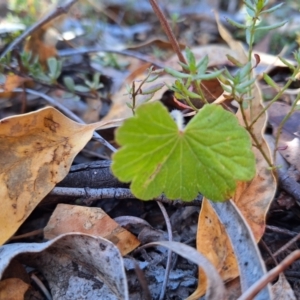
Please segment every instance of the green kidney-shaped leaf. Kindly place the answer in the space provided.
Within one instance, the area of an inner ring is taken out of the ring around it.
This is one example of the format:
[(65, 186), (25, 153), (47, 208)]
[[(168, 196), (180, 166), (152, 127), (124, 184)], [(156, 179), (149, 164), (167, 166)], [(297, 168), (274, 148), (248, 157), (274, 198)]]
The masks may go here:
[(113, 156), (112, 171), (118, 179), (124, 182), (131, 182), (132, 193), (138, 198), (145, 200), (154, 198), (163, 193), (170, 199), (181, 199), (187, 201), (194, 199), (199, 192), (209, 199), (216, 201), (222, 201), (231, 197), (235, 190), (237, 181), (250, 181), (255, 174), (255, 158), (251, 148), (251, 140), (246, 130), (239, 125), (235, 116), (221, 107), (213, 104), (205, 105), (187, 125), (183, 130), (179, 128), (166, 109), (160, 102), (146, 103), (138, 108), (134, 117), (126, 120), (116, 133), (116, 140), (122, 146)]

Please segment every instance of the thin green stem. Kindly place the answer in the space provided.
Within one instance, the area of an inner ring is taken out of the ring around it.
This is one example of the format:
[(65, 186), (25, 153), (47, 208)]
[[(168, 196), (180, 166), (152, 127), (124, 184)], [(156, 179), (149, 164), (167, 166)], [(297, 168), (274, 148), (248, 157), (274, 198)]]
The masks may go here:
[(255, 118), (250, 125), (249, 128), (252, 128), (254, 125), (263, 114), (269, 109), (271, 105), (279, 99), (289, 87), (294, 80), (294, 78), (300, 70), (300, 66), (298, 66), (294, 71), (291, 77), (280, 91), (262, 110)]
[(202, 101), (207, 104), (209, 103), (206, 99), (203, 93), (201, 86), (202, 85), (197, 82), (195, 82), (194, 87), (196, 88), (196, 92), (200, 95)]
[(188, 104), (191, 108), (197, 112), (200, 110), (196, 107), (194, 105), (191, 101), (189, 97), (186, 97), (185, 99)]
[(252, 128), (249, 126), (248, 121), (246, 116), (245, 111), (242, 105), (242, 99), (236, 99), (240, 104), (240, 108), (242, 116), (245, 126), (246, 129), (250, 135), (254, 143), (254, 145), (260, 152), (271, 169), (273, 166), (272, 162), (268, 156), (262, 148), (260, 143), (255, 135), (252, 131)]
[(253, 17), (253, 23), (251, 24), (250, 35), (249, 45), (248, 56), (248, 61), (250, 61), (250, 63), (252, 59), (253, 47), (255, 32), (255, 27), (258, 16), (256, 15), (257, 16)]

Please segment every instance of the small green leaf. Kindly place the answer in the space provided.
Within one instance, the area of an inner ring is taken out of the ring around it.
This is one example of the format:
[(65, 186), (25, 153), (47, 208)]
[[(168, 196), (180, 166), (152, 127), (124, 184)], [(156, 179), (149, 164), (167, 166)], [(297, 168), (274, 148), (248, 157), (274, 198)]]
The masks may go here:
[(241, 68), (239, 72), (240, 74), (240, 79), (242, 80), (246, 77), (248, 77), (250, 72), (251, 72), (252, 65), (251, 62), (249, 62)]
[(68, 89), (72, 92), (76, 91), (75, 90), (75, 84), (73, 78), (69, 76), (65, 76), (63, 79), (64, 83)]
[(196, 67), (197, 70), (197, 74), (201, 74), (205, 73), (208, 67), (209, 60), (208, 55), (204, 55), (206, 56), (202, 58), (198, 63)]
[(240, 29), (244, 29), (244, 30), (249, 26), (236, 22), (233, 20), (229, 18), (226, 18), (227, 22), (233, 26), (238, 28)]
[(90, 92), (90, 88), (82, 85), (75, 85), (74, 89), (79, 92)]
[(279, 90), (279, 88), (275, 81), (267, 74), (265, 73), (263, 73), (263, 77), (266, 83), (270, 86), (276, 89), (277, 90)]
[(124, 182), (131, 182), (131, 190), (136, 197), (145, 200), (149, 200), (158, 196), (164, 192), (169, 199), (181, 199), (187, 201), (194, 199), (199, 192), (211, 200), (220, 201), (226, 200), (234, 194), (237, 181), (247, 181), (252, 179), (255, 174), (255, 158), (251, 148), (251, 140), (246, 130), (238, 124), (237, 118), (231, 113), (216, 105), (205, 105), (187, 125), (183, 130), (178, 127), (164, 106), (159, 101), (142, 105), (136, 110), (136, 116), (126, 120), (116, 133), (116, 141), (122, 146), (113, 156), (112, 171), (118, 179)]
[(182, 90), (183, 94), (184, 94), (189, 97), (191, 98), (200, 99), (201, 99), (201, 96), (189, 90), (183, 85), (182, 86)]
[(255, 27), (255, 29), (256, 31), (265, 30), (265, 31), (270, 30), (276, 29), (285, 25), (288, 21), (284, 21), (271, 25), (267, 26), (263, 26)]
[(188, 78), (192, 76), (189, 74), (182, 73), (173, 69), (167, 67), (166, 69), (165, 67), (165, 72), (166, 72), (171, 75), (175, 77), (176, 78)]
[(246, 7), (246, 11), (251, 18), (254, 18), (255, 16), (255, 11), (252, 9), (248, 7)]
[(241, 83), (236, 86), (235, 87), (238, 92), (243, 93), (241, 92), (246, 92), (245, 88), (246, 90), (246, 88), (251, 86), (256, 80), (256, 78), (252, 78), (252, 79), (245, 81)]
[(224, 70), (225, 69), (220, 69), (222, 70), (218, 70), (207, 74), (201, 74), (193, 76), (193, 80), (208, 80), (216, 78), (222, 74)]
[(153, 94), (159, 90), (164, 86), (164, 83), (157, 83), (159, 84), (155, 84), (145, 89), (143, 89), (141, 94), (145, 95), (148, 94)]
[(228, 54), (226, 56), (229, 61), (233, 64), (238, 67), (243, 67), (243, 64), (235, 58), (232, 56)]
[(195, 72), (196, 70), (196, 60), (194, 55), (192, 51), (188, 48), (187, 47), (185, 51), (186, 55), (186, 56), (188, 63), (189, 70), (192, 72)]
[(51, 57), (47, 59), (47, 64), (49, 68), (50, 76), (53, 77), (54, 77), (57, 72), (58, 66), (58, 62), (56, 58), (55, 57)]
[(220, 83), (221, 85), (223, 90), (228, 93), (231, 94), (232, 92), (232, 87), (228, 85), (226, 85), (221, 82)]
[(280, 59), (283, 64), (284, 64), (292, 70), (294, 71), (295, 69), (296, 68), (285, 59), (284, 58), (279, 56), (278, 58)]
[(271, 13), (279, 9), (284, 3), (282, 2), (283, 3), (279, 3), (279, 4), (272, 7), (261, 12), (261, 14)]

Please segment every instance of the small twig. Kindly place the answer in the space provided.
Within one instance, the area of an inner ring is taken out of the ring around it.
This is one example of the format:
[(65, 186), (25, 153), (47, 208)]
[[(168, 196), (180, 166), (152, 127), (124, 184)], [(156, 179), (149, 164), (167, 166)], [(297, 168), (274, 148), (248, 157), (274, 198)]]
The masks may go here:
[(147, 300), (151, 300), (152, 298), (147, 282), (147, 281), (143, 272), (140, 268), (137, 262), (134, 259), (134, 266), (137, 277), (138, 280), (142, 288), (143, 294), (143, 299)]
[(273, 254), (268, 246), (262, 238), (260, 241), (261, 242), (259, 242), (262, 247), (266, 250), (270, 257), (265, 261), (265, 265), (272, 261), (273, 259), (274, 264), (277, 265), (278, 265), (278, 262), (276, 258)]
[(254, 299), (254, 298), (267, 284), (271, 282), (282, 272), (288, 267), (296, 260), (300, 258), (300, 250), (296, 250), (289, 255), (277, 266), (270, 271), (254, 284), (244, 293), (237, 299), (240, 300), (249, 300)]
[(160, 68), (164, 68), (167, 66), (166, 65), (160, 62), (155, 61), (149, 57), (135, 51), (127, 50), (120, 50), (111, 48), (95, 47), (82, 47), (84, 48), (74, 49), (66, 49), (58, 51), (58, 56), (61, 57), (71, 56), (77, 54), (97, 53), (98, 52), (113, 53), (121, 55), (133, 57), (142, 61), (148, 62), (155, 66), (159, 67)]
[(174, 51), (178, 57), (179, 61), (185, 64), (187, 64), (186, 60), (182, 53), (178, 42), (172, 30), (158, 4), (156, 0), (149, 0), (150, 3), (154, 11), (160, 22), (162, 27), (168, 38), (172, 46)]
[(278, 168), (277, 171), (280, 187), (284, 190), (294, 198), (298, 205), (300, 205), (300, 185), (297, 181), (292, 178), (285, 172)]
[(84, 153), (90, 156), (93, 156), (100, 159), (108, 160), (110, 158), (106, 155), (104, 155), (97, 153), (97, 152), (85, 149), (80, 150), (83, 152), (81, 153)]
[(70, 1), (61, 6), (57, 6), (55, 10), (51, 11), (50, 13), (40, 20), (34, 24), (25, 31), (17, 38), (4, 50), (0, 56), (0, 59), (3, 58), (6, 54), (12, 50), (26, 38), (39, 28), (43, 26), (45, 24), (57, 17), (68, 12), (72, 5), (78, 1), (79, 0), (70, 0)]
[[(167, 258), (166, 269), (164, 278), (162, 286), (160, 295), (159, 300), (163, 300), (165, 295), (167, 285), (171, 267), (172, 257), (172, 252), (169, 248), (168, 250), (168, 254)], [(170, 220), (167, 212), (163, 204), (158, 201), (157, 202), (157, 203), (160, 208), (165, 220), (168, 234), (168, 239), (171, 243), (173, 239), (172, 231), (172, 228)]]
[[(38, 96), (42, 98), (48, 102), (50, 104), (56, 107), (66, 115), (75, 121), (82, 124), (85, 124), (84, 121), (71, 111), (53, 98), (49, 96), (31, 89), (25, 89), (26, 92), (30, 94)], [(99, 134), (96, 132), (93, 133), (93, 138), (101, 143), (111, 150), (112, 152), (116, 152), (116, 149)], [(14, 92), (21, 92), (24, 90), (20, 88), (17, 88), (12, 91)]]
[[(260, 152), (271, 169), (273, 166), (272, 162), (267, 153), (266, 154), (264, 150), (261, 145), (261, 144), (258, 140), (255, 134), (253, 133), (252, 128), (247, 119), (244, 108), (242, 104), (242, 100), (240, 98), (238, 101), (240, 105), (240, 109), (245, 126), (246, 129), (250, 135), (253, 141), (254, 145)], [(251, 123), (251, 120), (250, 121)]]
[(11, 241), (12, 240), (16, 240), (30, 237), (35, 236), (41, 234), (42, 234), (44, 229), (39, 229), (23, 234), (11, 237), (9, 240)]
[(289, 236), (293, 236), (293, 237), (297, 235), (299, 233), (297, 232), (291, 231), (289, 230), (280, 228), (275, 226), (267, 225), (266, 224), (266, 229), (268, 229), (272, 231), (280, 234), (284, 234)]
[[(93, 188), (75, 188), (59, 187), (55, 187), (50, 193), (50, 195), (55, 196), (60, 196), (64, 197), (69, 196), (76, 198), (80, 198), (87, 199), (89, 203), (98, 200), (106, 198), (125, 199), (136, 199), (136, 197), (131, 193), (130, 189), (124, 188), (103, 188), (99, 189)], [(176, 206), (200, 206), (202, 202), (202, 196), (200, 195), (194, 200), (190, 202), (184, 202), (180, 200), (172, 200), (168, 199), (163, 195), (152, 199), (160, 202)]]
[(31, 278), (37, 285), (44, 294), (46, 296), (47, 300), (52, 300), (52, 296), (51, 295), (43, 283), (35, 274), (31, 274)]
[[(283, 246), (274, 253), (271, 255), (274, 257), (278, 256), (280, 254), (284, 251), (288, 250), (289, 247), (295, 243), (300, 239), (300, 233), (299, 233)], [(267, 259), (265, 263), (269, 263), (269, 259)]]

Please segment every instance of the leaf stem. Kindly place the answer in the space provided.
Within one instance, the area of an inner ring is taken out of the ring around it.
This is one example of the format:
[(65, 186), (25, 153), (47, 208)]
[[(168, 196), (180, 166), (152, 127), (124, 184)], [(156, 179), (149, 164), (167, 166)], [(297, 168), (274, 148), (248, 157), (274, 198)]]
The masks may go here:
[(240, 108), (242, 116), (245, 126), (246, 129), (250, 135), (254, 143), (254, 145), (260, 152), (271, 169), (272, 168), (274, 167), (271, 160), (262, 148), (261, 145), (256, 136), (252, 131), (252, 128), (249, 126), (246, 115), (245, 116), (245, 111), (242, 104), (242, 99), (236, 99), (240, 104)]
[(294, 71), (292, 75), (285, 85), (284, 86), (280, 91), (260, 112), (255, 118), (249, 126), (249, 128), (252, 128), (254, 125), (263, 114), (269, 109), (271, 105), (279, 99), (289, 87), (294, 80), (294, 78), (300, 70), (300, 66), (298, 66)]
[(185, 99), (188, 104), (194, 111), (198, 112), (200, 110), (198, 108), (194, 106), (194, 105), (190, 99), (191, 98), (187, 97)]

